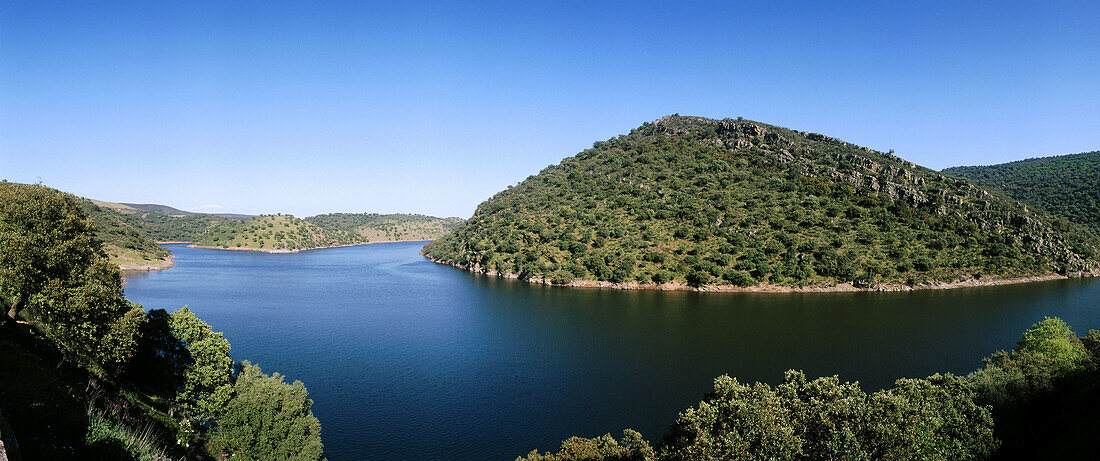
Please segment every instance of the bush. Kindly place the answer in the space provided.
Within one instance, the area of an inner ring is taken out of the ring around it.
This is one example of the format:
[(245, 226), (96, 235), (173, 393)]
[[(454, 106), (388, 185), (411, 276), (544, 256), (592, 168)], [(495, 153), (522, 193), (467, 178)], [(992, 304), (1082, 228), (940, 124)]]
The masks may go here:
[(234, 394), (218, 421), (218, 430), (211, 442), (217, 450), (231, 455), (233, 459), (256, 460), (321, 460), (323, 450), (320, 435), (320, 424), (311, 411), (312, 401), (300, 380), (288, 385), (280, 374), (266, 375), (256, 366), (244, 361), (242, 370), (233, 387)]

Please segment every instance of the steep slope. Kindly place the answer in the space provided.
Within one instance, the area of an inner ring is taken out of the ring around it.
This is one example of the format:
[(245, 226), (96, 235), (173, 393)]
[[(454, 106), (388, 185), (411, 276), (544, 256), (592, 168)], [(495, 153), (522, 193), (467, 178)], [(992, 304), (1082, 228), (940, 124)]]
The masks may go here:
[(670, 116), (610, 139), (550, 167), (480, 204), (474, 215), (453, 232), (425, 246), (423, 253), (434, 260), (475, 271), (543, 282), (583, 285), (694, 287), (846, 287), (905, 289), (912, 286), (1052, 274), (1076, 275), (1097, 270), (1097, 241), (1080, 233), (1055, 231), (1048, 215), (968, 182), (915, 165), (897, 157), (813, 133), (800, 132), (751, 121)]
[(82, 198), (81, 203), (86, 215), (94, 221), (97, 229), (96, 237), (103, 243), (103, 247), (112, 263), (118, 265), (124, 269), (160, 269), (170, 267), (171, 263), (170, 253), (158, 245), (144, 233), (126, 222), (120, 213), (111, 209), (99, 205), (94, 201)]
[(226, 249), (267, 251), (272, 252), (293, 252), (303, 250), (364, 243), (364, 239), (357, 235), (341, 230), (323, 228), (289, 215), (264, 215), (245, 221), (234, 221), (220, 226), (193, 241), (196, 246)]
[(344, 231), (360, 235), (369, 242), (403, 241), (434, 240), (458, 226), (463, 220), (459, 218), (441, 218), (416, 214), (341, 213), (329, 213), (305, 218), (304, 220), (324, 228)]
[(1100, 232), (1100, 151), (1041, 158), (1035, 158), (990, 166), (963, 166), (944, 169), (945, 173), (966, 178), (980, 185), (1000, 191), (1013, 198), (1033, 206), (1043, 208), (1058, 217), (1089, 227), (1096, 232)]

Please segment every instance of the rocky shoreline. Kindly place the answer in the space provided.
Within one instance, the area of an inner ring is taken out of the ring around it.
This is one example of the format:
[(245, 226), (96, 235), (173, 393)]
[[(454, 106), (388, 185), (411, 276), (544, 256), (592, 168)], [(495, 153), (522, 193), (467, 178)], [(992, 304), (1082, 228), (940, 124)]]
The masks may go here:
[[(733, 285), (716, 284), (693, 287), (680, 282), (662, 284), (634, 282), (617, 283), (602, 281), (577, 279), (564, 284), (541, 278), (532, 278), (523, 281), (534, 284), (553, 286), (631, 290), (684, 291), (733, 293), (817, 293), (840, 292), (894, 292), (924, 290), (942, 290), (958, 288), (1007, 285), (1074, 278), (1100, 277), (1100, 270), (1065, 275), (1054, 273), (1016, 277), (992, 277), (984, 279), (972, 279), (950, 282), (921, 283), (916, 285), (894, 284), (881, 284), (868, 287), (858, 287), (849, 283), (827, 286), (811, 286), (801, 287), (770, 285), (757, 285), (745, 287)], [(479, 267), (470, 268), (459, 264), (436, 259), (422, 253), (428, 259), (439, 264), (447, 265), (474, 273), (508, 279), (521, 280), (518, 274), (508, 273), (500, 273), (494, 270), (484, 270)]]

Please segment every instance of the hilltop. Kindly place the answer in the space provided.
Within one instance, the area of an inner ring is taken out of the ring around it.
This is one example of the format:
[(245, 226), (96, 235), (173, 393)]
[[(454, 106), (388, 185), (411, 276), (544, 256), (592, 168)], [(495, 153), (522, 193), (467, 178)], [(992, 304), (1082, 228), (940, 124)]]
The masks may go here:
[(327, 229), (341, 230), (359, 235), (369, 242), (392, 241), (410, 241), (433, 240), (442, 236), (463, 222), (461, 218), (441, 218), (416, 214), (339, 213), (330, 213), (305, 218), (306, 221)]
[(483, 273), (546, 283), (627, 288), (768, 289), (903, 289), (953, 286), (1019, 278), (1045, 278), (1098, 273), (1098, 241), (1074, 224), (1055, 229), (1051, 216), (969, 182), (919, 166), (892, 155), (824, 136), (745, 120), (719, 120), (674, 115), (652, 122), (563, 160), (480, 204), (472, 217), (449, 234), (425, 246), (423, 253), (436, 261)]
[(985, 166), (963, 166), (944, 169), (945, 173), (969, 179), (978, 184), (1001, 192), (1024, 203), (1041, 208), (1060, 218), (1089, 227), (1095, 232), (1100, 233), (1100, 151), (1086, 153), (1029, 159), (1001, 164)]

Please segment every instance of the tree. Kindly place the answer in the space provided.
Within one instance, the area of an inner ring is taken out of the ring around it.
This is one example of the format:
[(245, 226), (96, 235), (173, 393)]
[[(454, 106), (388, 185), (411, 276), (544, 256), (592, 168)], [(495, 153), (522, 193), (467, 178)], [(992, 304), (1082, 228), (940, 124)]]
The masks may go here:
[(783, 382), (774, 388), (765, 384), (744, 385), (725, 375), (715, 380), (715, 391), (696, 407), (682, 412), (666, 437), (659, 457), (663, 460), (737, 460), (741, 459), (816, 460), (927, 459), (931, 460), (984, 459), (996, 448), (990, 409), (976, 404), (967, 380), (950, 375), (934, 375), (926, 379), (905, 379), (897, 381), (893, 388), (867, 395), (854, 383), (843, 383), (835, 376), (808, 380), (801, 371), (787, 371)]
[(235, 459), (248, 460), (319, 460), (324, 452), (320, 436), (320, 424), (311, 411), (312, 402), (304, 385), (299, 380), (289, 385), (279, 373), (264, 375), (259, 367), (245, 361), (233, 387), (233, 395), (218, 421), (217, 432), (212, 439), (213, 447)]
[(202, 423), (208, 423), (214, 421), (229, 401), (232, 393), (232, 374), (234, 362), (229, 356), (230, 344), (220, 333), (213, 332), (210, 325), (197, 318), (186, 306), (169, 315), (168, 323), (173, 336), (187, 348), (191, 361), (183, 373), (183, 381), (176, 394), (175, 401), (188, 415)]
[(127, 378), (160, 397), (169, 401), (174, 401), (178, 390), (184, 381), (185, 372), (194, 362), (185, 344), (173, 334), (170, 324), (170, 314), (163, 309), (154, 309), (147, 313), (147, 321), (141, 330), (137, 354), (132, 364), (129, 368)]
[(1065, 368), (1074, 369), (1087, 357), (1087, 352), (1076, 335), (1065, 322), (1058, 318), (1046, 317), (1024, 333), (1022, 339), (1018, 342), (1017, 350), (1042, 354), (1054, 360)]
[(875, 393), (869, 400), (867, 428), (869, 433), (864, 438), (864, 451), (870, 459), (976, 460), (988, 458), (999, 445), (994, 437), (991, 407), (978, 405), (974, 400), (974, 393), (966, 379), (947, 374), (936, 374), (926, 379), (902, 379), (897, 381), (893, 388)]
[(27, 318), (70, 357), (115, 371), (131, 359), (136, 351), (139, 331), (145, 320), (143, 309), (123, 299), (121, 277), (117, 268), (109, 263), (99, 241), (94, 237), (96, 229), (76, 197), (39, 185), (2, 183), (0, 187), (0, 297), (7, 301), (9, 319)]
[(665, 437), (659, 458), (667, 460), (701, 460), (714, 459), (737, 460), (774, 459), (793, 459), (800, 449), (802, 444), (782, 397), (766, 384), (745, 385), (728, 376), (724, 375), (715, 379), (714, 391), (695, 408), (690, 408), (682, 412)]
[(26, 306), (31, 297), (42, 291), (50, 280), (67, 282), (79, 277), (91, 264), (105, 256), (94, 236), (94, 224), (84, 213), (75, 197), (44, 186), (9, 183), (1, 183), (0, 188), (0, 297), (7, 301), (9, 318), (16, 320), (22, 308)]
[(639, 433), (630, 429), (625, 429), (621, 440), (617, 440), (609, 434), (590, 439), (579, 437), (572, 437), (562, 442), (561, 448), (558, 453), (551, 453), (541, 454), (536, 450), (532, 451), (525, 457), (520, 457), (515, 461), (650, 461), (655, 459), (655, 452)]

